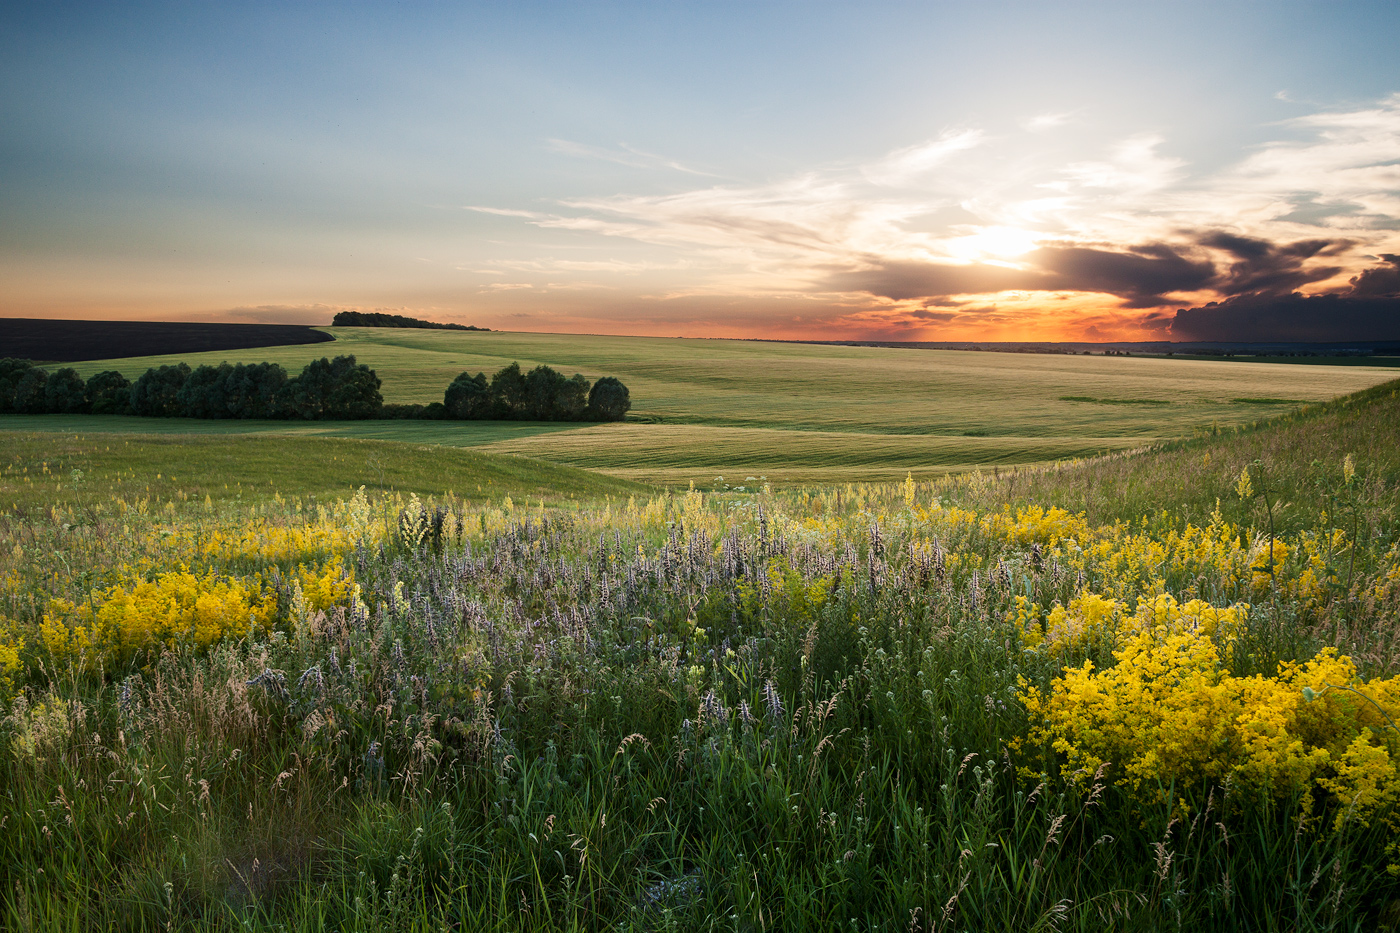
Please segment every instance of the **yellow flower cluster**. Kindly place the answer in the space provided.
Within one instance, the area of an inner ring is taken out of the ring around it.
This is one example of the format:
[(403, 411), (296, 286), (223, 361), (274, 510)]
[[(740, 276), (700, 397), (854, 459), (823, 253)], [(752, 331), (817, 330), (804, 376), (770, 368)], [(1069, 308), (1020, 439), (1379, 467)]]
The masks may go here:
[(1169, 579), (1184, 581), (1206, 581), (1225, 589), (1233, 589), (1246, 574), (1250, 556), (1235, 527), (1217, 518), (1204, 527), (1190, 524), (1181, 529), (1171, 528), (1164, 532), (1134, 531), (1122, 524), (1099, 531), (1099, 536), (1080, 553), (1068, 555), (1070, 564), (1081, 570), (1092, 571), (1101, 588), (1120, 597), (1127, 597), (1144, 591), (1161, 592)]
[(14, 677), (21, 670), (20, 652), (25, 648), (25, 641), (15, 632), (11, 623), (0, 615), (0, 702), (10, 697), (14, 688)]
[[(1215, 640), (1202, 627), (1170, 633), (1144, 630), (1128, 639), (1115, 654), (1116, 665), (1098, 672), (1090, 661), (1057, 677), (1046, 692), (1025, 685), (1021, 696), (1032, 718), (1031, 742), (1047, 744), (1065, 757), (1064, 776), (1091, 773), (1110, 761), (1121, 783), (1143, 801), (1165, 800), (1172, 789), (1226, 784), (1275, 797), (1300, 793), (1314, 786), (1330, 793), (1338, 805), (1337, 825), (1354, 820), (1363, 823), (1400, 800), (1400, 778), (1392, 754), (1397, 738), (1391, 717), (1400, 711), (1400, 678), (1362, 683), (1351, 660), (1327, 648), (1305, 663), (1282, 663), (1276, 676), (1237, 677), (1224, 670)], [(1305, 811), (1314, 799), (1306, 792), (1301, 797)]]
[(1009, 507), (984, 519), (986, 530), (995, 537), (1013, 544), (1025, 546), (1035, 543), (1052, 546), (1062, 541), (1086, 541), (1090, 535), (1090, 527), (1081, 515), (1072, 514), (1061, 508), (1055, 507), (1048, 509), (1038, 506), (1018, 508), (1013, 519)]
[(1231, 645), (1246, 621), (1249, 605), (1241, 603), (1224, 608), (1215, 607), (1203, 600), (1193, 599), (1183, 604), (1168, 593), (1139, 599), (1135, 611), (1128, 615), (1124, 601), (1084, 591), (1066, 606), (1057, 603), (1046, 612), (1023, 596), (1017, 597), (1009, 619), (1019, 629), (1024, 647), (1059, 653), (1083, 648), (1095, 642), (1117, 648), (1127, 637), (1152, 634), (1159, 638), (1175, 634), (1198, 633)]
[(1261, 539), (1253, 550), (1250, 563), (1251, 579), (1251, 587), (1256, 594), (1268, 593), (1271, 588), (1277, 587), (1283, 576), (1285, 564), (1292, 550), (1284, 540)]
[(212, 573), (199, 576), (184, 570), (160, 574), (155, 580), (116, 586), (94, 593), (89, 603), (78, 605), (63, 599), (52, 600), (39, 628), (43, 644), (54, 660), (71, 661), (90, 670), (127, 665), (157, 648), (187, 646), (204, 649), (227, 636), (240, 637), (255, 628), (267, 627), (276, 608), (276, 598), (256, 577), (250, 580), (222, 577)]
[(316, 523), (298, 527), (259, 522), (234, 530), (219, 529), (200, 538), (199, 555), (207, 560), (232, 561), (251, 561), (271, 563), (293, 563), (313, 558), (344, 555), (354, 548), (356, 540), (342, 528)]
[(354, 584), (353, 572), (345, 566), (343, 558), (334, 558), (321, 567), (304, 564), (298, 566), (295, 579), (308, 610), (329, 610), (332, 606), (345, 604), (349, 600)]

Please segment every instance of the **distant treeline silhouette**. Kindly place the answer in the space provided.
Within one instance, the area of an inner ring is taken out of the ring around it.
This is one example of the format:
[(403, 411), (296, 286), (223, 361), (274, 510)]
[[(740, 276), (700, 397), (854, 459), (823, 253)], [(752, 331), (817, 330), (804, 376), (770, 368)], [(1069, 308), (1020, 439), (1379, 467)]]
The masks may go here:
[(84, 381), (75, 369), (65, 368), (50, 373), (27, 360), (0, 359), (0, 413), (78, 413), (199, 418), (335, 420), (420, 418), (470, 420), (620, 421), (631, 407), (628, 388), (612, 376), (591, 383), (579, 373), (568, 379), (548, 366), (539, 366), (524, 374), (516, 362), (500, 370), (489, 382), (483, 373), (459, 375), (446, 390), (444, 401), (423, 405), (384, 405), (376, 373), (350, 355), (312, 361), (293, 379), (276, 363), (202, 365), (193, 369), (183, 363), (150, 369), (133, 383), (117, 371), (103, 371)]
[(335, 314), (331, 326), (385, 327), (452, 330), (488, 332), (489, 328), (449, 323), (432, 322), (399, 315), (375, 312), (342, 311)]
[(489, 384), (483, 372), (472, 376), (464, 371), (447, 388), (443, 404), (447, 418), (463, 420), (497, 419), (508, 420), (581, 421), (621, 421), (630, 408), (630, 396), (627, 387), (614, 377), (603, 377), (590, 387), (589, 381), (579, 373), (568, 379), (550, 367), (541, 365), (524, 374), (515, 362), (495, 373)]
[(150, 368), (133, 383), (117, 371), (101, 371), (84, 382), (76, 371), (68, 367), (49, 373), (26, 360), (0, 359), (0, 412), (122, 414), (155, 417), (294, 419), (363, 419), (377, 417), (382, 406), (379, 377), (367, 366), (357, 363), (354, 356), (339, 356), (332, 360), (323, 357), (310, 363), (293, 379), (276, 363), (202, 365), (192, 370), (186, 363)]

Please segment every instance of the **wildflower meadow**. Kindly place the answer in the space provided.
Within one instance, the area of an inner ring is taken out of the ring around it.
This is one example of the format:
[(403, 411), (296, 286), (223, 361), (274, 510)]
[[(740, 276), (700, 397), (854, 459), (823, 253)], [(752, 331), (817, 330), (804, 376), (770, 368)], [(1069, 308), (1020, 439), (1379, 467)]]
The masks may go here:
[(1394, 383), (1286, 419), (1099, 460), (882, 485), (661, 491), (561, 501), (349, 490), (335, 502), (297, 497), (93, 501), (5, 515), (0, 559), (0, 925), (15, 930), (1168, 930), (1378, 930), (1400, 926), (1400, 542), (1396, 527), (1400, 404)]

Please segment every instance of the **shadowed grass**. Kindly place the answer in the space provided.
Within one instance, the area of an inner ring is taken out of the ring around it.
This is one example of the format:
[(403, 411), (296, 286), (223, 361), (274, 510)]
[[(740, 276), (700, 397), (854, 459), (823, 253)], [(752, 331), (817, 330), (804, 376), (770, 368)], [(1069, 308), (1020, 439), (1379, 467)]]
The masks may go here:
[(440, 495), (449, 490), (466, 499), (527, 497), (596, 499), (607, 495), (624, 496), (646, 491), (645, 486), (556, 464), (445, 447), (377, 441), (311, 437), (188, 435), (15, 433), (0, 433), (4, 459), (0, 466), (0, 510), (21, 512), (63, 506), (82, 508), (118, 499), (161, 501), (244, 498), (250, 500), (274, 496), (345, 497), (362, 485), (374, 490)]
[(455, 447), (472, 447), (538, 435), (579, 429), (581, 424), (554, 422), (400, 420), (313, 421), (169, 418), (149, 418), (129, 416), (52, 415), (0, 415), (0, 432), (46, 432), (75, 434), (218, 435), (272, 435), (302, 437), (330, 437), (394, 441)]

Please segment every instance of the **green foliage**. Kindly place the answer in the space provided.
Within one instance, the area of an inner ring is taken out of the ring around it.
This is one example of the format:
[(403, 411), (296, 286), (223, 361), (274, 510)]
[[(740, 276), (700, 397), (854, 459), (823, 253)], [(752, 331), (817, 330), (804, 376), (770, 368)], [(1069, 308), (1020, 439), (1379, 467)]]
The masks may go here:
[(290, 416), (308, 420), (342, 419), (352, 420), (376, 417), (383, 402), (379, 389), (381, 384), (377, 375), (364, 364), (357, 364), (354, 355), (336, 357), (333, 361), (324, 357), (308, 364), (296, 379), (287, 384), (279, 394), (279, 402)]
[[(591, 404), (590, 383), (581, 373), (568, 378), (548, 366), (541, 365), (524, 374), (516, 361), (496, 372), (488, 384), (484, 372), (473, 376), (463, 371), (446, 389), (443, 405), (448, 417), (463, 420), (495, 419), (541, 421), (620, 420), (621, 415), (614, 419), (599, 418), (599, 408)], [(605, 384), (603, 398), (616, 398), (619, 389), (625, 400), (626, 390), (615, 378), (605, 377), (599, 384)]]
[(76, 371), (70, 368), (62, 368), (51, 374), (47, 380), (45, 387), (45, 411), (49, 413), (62, 414), (82, 413), (88, 411), (85, 383)]
[(46, 370), (36, 368), (31, 368), (19, 376), (14, 385), (11, 404), (14, 411), (23, 414), (34, 414), (45, 413), (47, 408), (46, 388), (48, 377)]
[(125, 390), (130, 384), (120, 373), (112, 372), (99, 374), (85, 384), (79, 373), (73, 368), (62, 368), (50, 374), (26, 360), (0, 359), (0, 411), (28, 414), (78, 414), (93, 411), (94, 400), (100, 402), (99, 414), (113, 413), (126, 408), (128, 393), (124, 390), (118, 399), (117, 389)]
[(96, 373), (89, 378), (85, 387), (89, 410), (95, 415), (124, 415), (130, 413), (130, 393), (131, 383), (120, 372), (108, 370)]
[[(377, 374), (351, 355), (312, 361), (292, 380), (277, 363), (201, 365), (192, 370), (185, 364), (148, 369), (130, 389), (118, 371), (96, 373), (86, 387), (76, 369), (60, 369), (52, 375), (23, 361), (8, 361), (0, 376), (7, 410), (28, 414), (120, 414), (128, 411), (139, 416), (232, 419), (361, 420), (381, 417), (391, 420), (496, 419), (540, 421), (619, 420), (626, 409), (626, 388), (614, 379), (602, 381), (603, 391), (590, 396), (590, 383), (580, 373), (569, 379), (547, 366), (537, 366), (525, 375), (516, 363), (500, 371), (489, 386), (483, 375), (460, 374), (448, 388), (443, 403), (384, 406)], [(605, 420), (594, 400), (616, 416)]]
[(593, 420), (606, 421), (622, 421), (631, 406), (630, 395), (627, 387), (614, 377), (604, 377), (594, 384), (588, 398), (588, 408)]
[(518, 363), (514, 361), (493, 375), (491, 382), (493, 417), (510, 417), (515, 413), (524, 413), (527, 406), (527, 389), (525, 377)]
[(493, 407), (493, 397), (485, 373), (477, 373), (474, 377), (464, 372), (455, 378), (446, 390), (443, 403), (448, 417), (458, 420), (477, 420), (489, 417)]
[(382, 405), (377, 418), (387, 420), (441, 420), (447, 417), (447, 412), (443, 404), (434, 402), (428, 405), (412, 404), (407, 405), (397, 404)]
[(200, 365), (192, 371), (186, 363), (149, 368), (132, 386), (120, 372), (109, 370), (94, 374), (85, 386), (76, 369), (60, 369), (50, 377), (44, 369), (9, 362), (0, 372), (5, 410), (30, 414), (133, 414), (146, 417), (217, 419), (361, 419), (377, 417), (382, 401), (376, 374), (350, 355), (310, 362), (296, 379), (288, 380), (285, 370), (275, 363)]
[(288, 382), (285, 370), (275, 363), (242, 364), (231, 365), (225, 362), (216, 367), (201, 365), (193, 371), (179, 393), (183, 416), (198, 418), (275, 418), (283, 415), (280, 400)]
[(394, 314), (374, 312), (340, 311), (334, 316), (332, 326), (343, 327), (384, 327), (487, 332), (489, 328), (449, 323), (432, 322)]
[(167, 365), (147, 370), (133, 385), (130, 392), (130, 406), (135, 415), (147, 417), (178, 417), (183, 413), (180, 397), (180, 392), (191, 373), (190, 367), (184, 362), (174, 365)]
[(562, 375), (549, 367), (541, 365), (531, 370), (524, 379), (525, 393), (523, 409), (517, 416), (525, 420), (575, 420), (582, 414), (586, 401), (588, 382), (580, 375), (577, 381), (566, 380)]
[(15, 393), (19, 383), (35, 368), (32, 362), (26, 359), (0, 358), (0, 413), (15, 412)]

